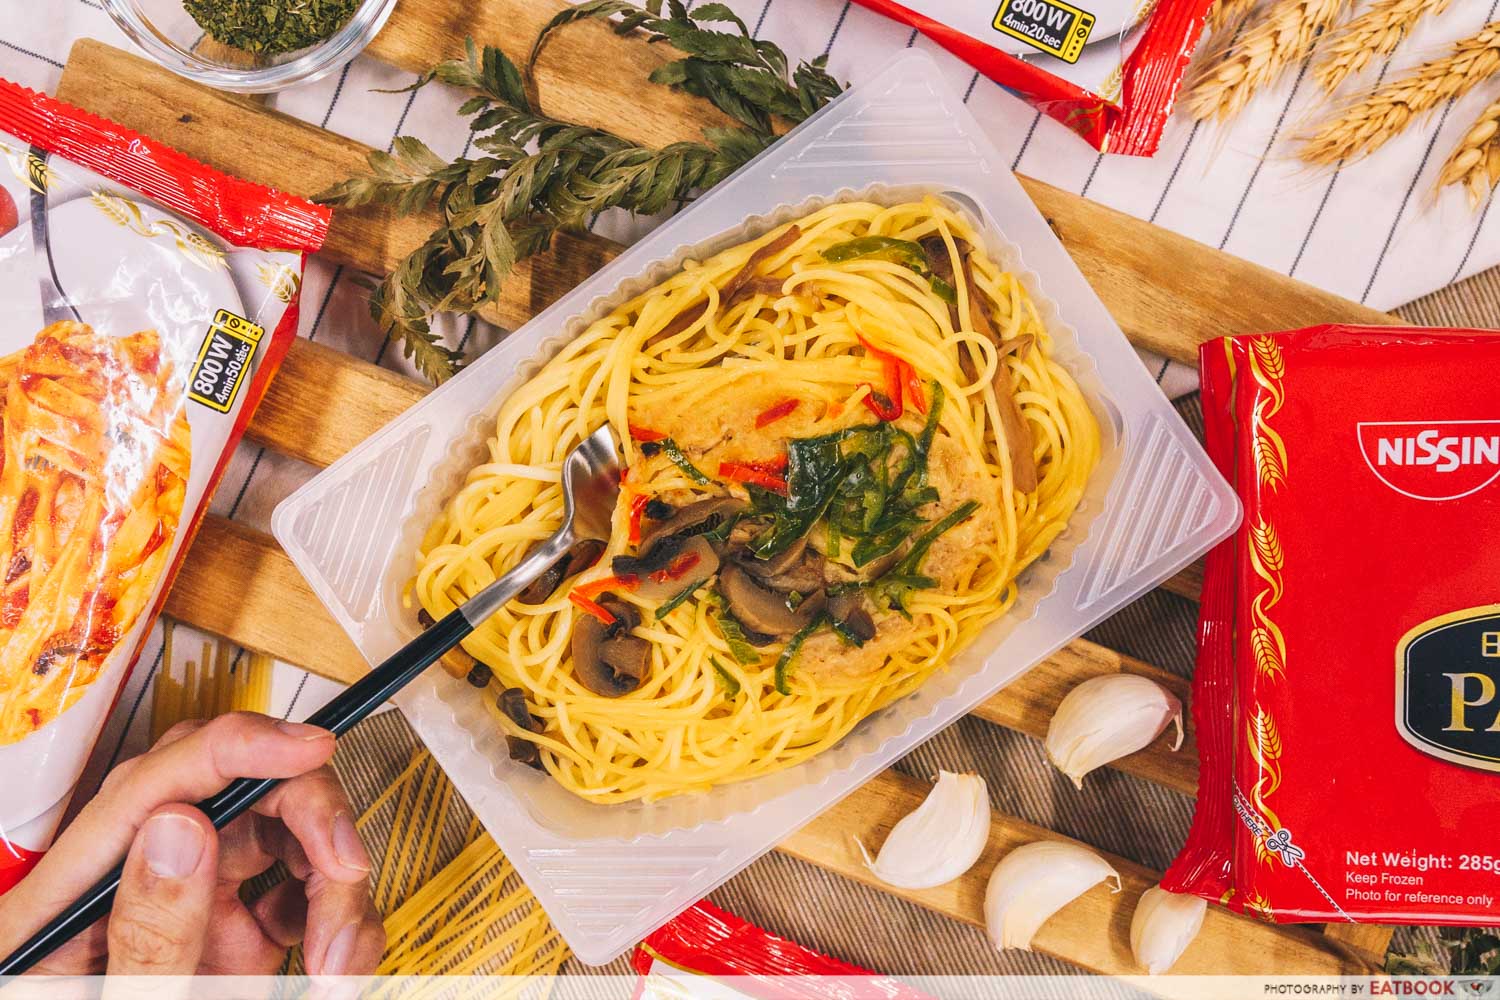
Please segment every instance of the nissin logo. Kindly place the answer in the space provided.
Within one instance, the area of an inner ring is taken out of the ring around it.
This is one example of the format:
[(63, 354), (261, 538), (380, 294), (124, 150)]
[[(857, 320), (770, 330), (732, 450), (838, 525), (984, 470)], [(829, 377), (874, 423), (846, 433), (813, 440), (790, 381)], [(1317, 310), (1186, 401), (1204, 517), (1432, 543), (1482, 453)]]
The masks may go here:
[(1376, 477), (1396, 492), (1418, 500), (1440, 501), (1457, 499), (1481, 490), (1500, 477), (1500, 420), (1464, 421), (1361, 422), (1356, 426), (1363, 459)]

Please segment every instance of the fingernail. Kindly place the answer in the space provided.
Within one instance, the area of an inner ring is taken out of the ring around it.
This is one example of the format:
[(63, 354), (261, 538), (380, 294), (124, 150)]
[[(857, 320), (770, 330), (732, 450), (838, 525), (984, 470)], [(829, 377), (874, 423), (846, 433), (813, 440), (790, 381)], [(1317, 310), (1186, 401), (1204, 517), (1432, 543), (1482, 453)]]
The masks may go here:
[(351, 963), (359, 929), (358, 922), (351, 922), (341, 929), (330, 943), (325, 953), (321, 971), (321, 975), (332, 976), (344, 975)]
[(336, 858), (343, 867), (368, 873), (371, 869), (369, 857), (350, 814), (341, 812), (333, 820), (332, 839)]
[(328, 738), (332, 735), (328, 730), (315, 726), (285, 721), (278, 721), (275, 726), (283, 733), (305, 741), (310, 741)]
[(178, 879), (187, 876), (197, 868), (205, 846), (205, 837), (200, 826), (187, 818), (176, 814), (166, 814), (153, 817), (144, 825), (143, 853), (148, 869), (157, 878)]

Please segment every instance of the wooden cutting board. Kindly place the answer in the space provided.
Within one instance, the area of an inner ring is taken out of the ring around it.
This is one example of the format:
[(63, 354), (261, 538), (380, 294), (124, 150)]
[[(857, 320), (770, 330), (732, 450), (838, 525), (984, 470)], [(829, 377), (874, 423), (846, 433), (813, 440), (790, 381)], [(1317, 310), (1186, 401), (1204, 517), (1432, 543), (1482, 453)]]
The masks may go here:
[[(1132, 340), (1190, 361), (1199, 342), (1219, 334), (1324, 321), (1387, 322), (1389, 318), (1031, 180), (1026, 185)], [(361, 168), (367, 149), (346, 139), (268, 111), (258, 102), (195, 87), (137, 58), (94, 42), (79, 42), (64, 73), (60, 96), (151, 135), (224, 169), (301, 194), (313, 193)], [(358, 677), (366, 665), (270, 538), (238, 524), (209, 518), (195, 542), (167, 607), (172, 616), (340, 680)], [(251, 439), (282, 453), (324, 466), (425, 394), (426, 387), (328, 349), (300, 341), (250, 427)], [(585, 25), (549, 52), (540, 74), (544, 104), (555, 114), (639, 127), (639, 138), (658, 142), (691, 137), (717, 114), (694, 101), (672, 97), (651, 117), (638, 114), (639, 94), (622, 83), (629, 73), (591, 73), (604, 52), (612, 65), (648, 69), (662, 51)], [(1179, 971), (1264, 971), (1268, 955), (1279, 971), (1366, 971), (1385, 945), (1380, 929), (1360, 928), (1338, 940), (1306, 928), (1273, 927), (1215, 910)], [(519, 39), (560, 5), (497, 0), (476, 11), (455, 0), (403, 1), (371, 53), (414, 70), (461, 47), (463, 30)], [(848, 877), (869, 881), (848, 837), (855, 832), (872, 843), (923, 794), (918, 782), (889, 773), (868, 784), (782, 845), (781, 849)], [(1128, 888), (1119, 897), (1093, 892), (1051, 921), (1037, 941), (1040, 949), (1099, 972), (1131, 973), (1126, 934), (1134, 899), (1156, 875), (1120, 860)], [(982, 718), (1040, 737), (1057, 699), (1081, 679), (1111, 670), (1142, 672), (1182, 691), (1181, 679), (1093, 644), (1079, 641), (976, 710)], [(560, 240), (553, 252), (521, 268), (488, 318), (506, 327), (520, 324), (619, 249), (592, 236)], [(325, 256), (345, 266), (382, 273), (426, 235), (431, 216), (397, 219), (380, 210), (338, 213)], [(1197, 772), (1191, 747), (1174, 756), (1158, 746), (1118, 763), (1122, 770), (1191, 793)], [(948, 888), (900, 895), (953, 918), (978, 923), (987, 864)], [(991, 854), (1050, 833), (1000, 815), (992, 823)], [(1177, 589), (1195, 593), (1191, 575)]]

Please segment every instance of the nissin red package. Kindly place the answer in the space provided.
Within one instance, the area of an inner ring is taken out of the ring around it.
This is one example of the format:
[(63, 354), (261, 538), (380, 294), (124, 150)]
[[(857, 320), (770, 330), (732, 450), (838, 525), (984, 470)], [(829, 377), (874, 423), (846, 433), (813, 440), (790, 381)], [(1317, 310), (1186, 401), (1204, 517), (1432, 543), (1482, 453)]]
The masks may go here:
[(169, 586), (250, 415), (294, 337), (304, 255), (320, 247), (330, 218), (326, 209), (222, 174), (129, 130), (0, 79), (0, 775), (0, 893), (25, 876), (50, 842), (97, 736), (144, 644)]
[(916, 29), (1076, 133), (1101, 152), (1153, 156), (1214, 0), (881, 0), (855, 0), (862, 5)]
[(1169, 891), (1194, 893), (1270, 920), (1485, 925), (1500, 923), (1500, 395), (1500, 332), (1325, 326), (1285, 333), (1228, 338), (1204, 345), (1201, 362), (1208, 451), (1241, 495), (1246, 515), (1238, 533), (1211, 552), (1206, 570), (1192, 706), (1201, 754), (1199, 800), (1188, 843), (1162, 882)]

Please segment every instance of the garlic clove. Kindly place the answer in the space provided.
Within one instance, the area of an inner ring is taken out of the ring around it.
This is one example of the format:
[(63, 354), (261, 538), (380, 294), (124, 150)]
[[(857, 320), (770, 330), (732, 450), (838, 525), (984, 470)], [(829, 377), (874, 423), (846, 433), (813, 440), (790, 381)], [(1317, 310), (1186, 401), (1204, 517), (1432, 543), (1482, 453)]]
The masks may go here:
[(1177, 729), (1173, 750), (1180, 750), (1184, 737), (1181, 701), (1158, 684), (1145, 677), (1127, 673), (1115, 673), (1092, 678), (1074, 687), (1060, 702), (1050, 721), (1044, 745), (1050, 760), (1081, 789), (1083, 776), (1100, 766), (1145, 748), (1173, 722)]
[(923, 803), (893, 826), (873, 863), (861, 843), (860, 849), (872, 874), (886, 884), (903, 889), (924, 889), (946, 884), (961, 876), (978, 860), (987, 843), (990, 830), (990, 804), (985, 781), (977, 775), (942, 771)]
[(1198, 934), (1205, 918), (1207, 903), (1205, 899), (1192, 895), (1169, 892), (1156, 885), (1143, 893), (1133, 913), (1130, 934), (1131, 948), (1136, 961), (1152, 975), (1164, 974), (1172, 967)]
[(1114, 879), (1113, 893), (1121, 891), (1120, 877), (1113, 867), (1096, 853), (1080, 845), (1062, 841), (1037, 841), (1015, 849), (1002, 859), (989, 879), (984, 904), (986, 926), (991, 942), (997, 949), (1014, 948), (1029, 949), (1034, 934), (1047, 919), (1068, 903), (1102, 881)]

